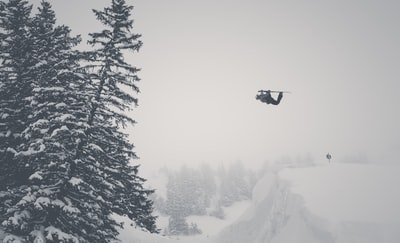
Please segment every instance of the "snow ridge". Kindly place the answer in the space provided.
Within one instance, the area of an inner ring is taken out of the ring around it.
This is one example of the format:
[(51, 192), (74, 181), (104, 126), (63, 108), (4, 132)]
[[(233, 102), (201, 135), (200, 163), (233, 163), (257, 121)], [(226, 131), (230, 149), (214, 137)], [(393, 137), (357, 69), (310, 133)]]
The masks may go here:
[[(285, 169), (281, 174), (280, 169), (268, 174), (258, 183), (253, 192), (253, 204), (238, 221), (225, 229), (215, 238), (215, 242), (222, 243), (240, 243), (244, 242), (261, 243), (285, 243), (289, 242), (312, 243), (352, 243), (356, 242), (371, 243), (389, 243), (400, 242), (400, 218), (396, 221), (390, 220), (386, 221), (367, 221), (368, 217), (357, 218), (359, 210), (366, 214), (370, 214), (369, 218), (374, 219), (375, 210), (381, 214), (385, 214), (384, 210), (391, 210), (393, 215), (397, 215), (399, 211), (398, 207), (381, 208), (377, 206), (372, 212), (370, 207), (360, 208), (362, 204), (355, 207), (349, 193), (337, 179), (342, 175), (341, 180), (345, 180), (352, 189), (351, 191), (356, 193), (363, 188), (366, 184), (354, 182), (365, 178), (380, 178), (380, 183), (384, 183), (378, 188), (388, 188), (385, 193), (374, 191), (372, 187), (365, 189), (372, 193), (371, 198), (377, 196), (380, 204), (391, 206), (387, 203), (381, 202), (378, 198), (390, 198), (396, 201), (400, 193), (390, 190), (394, 180), (389, 177), (395, 177), (398, 173), (393, 172), (393, 168), (371, 168), (364, 165), (332, 165), (328, 167), (318, 166)], [(342, 218), (335, 215), (340, 209), (335, 200), (328, 201), (324, 200), (326, 194), (333, 194), (337, 197), (342, 197), (347, 206), (357, 212)], [(321, 210), (315, 210), (322, 207), (330, 209), (333, 213), (324, 215), (320, 215)], [(316, 172), (320, 176), (311, 176), (308, 174)], [(320, 192), (314, 187), (322, 187)], [(311, 199), (307, 193), (314, 195)], [(355, 218), (349, 221), (346, 217)], [(375, 183), (370, 186), (379, 187)]]
[(277, 235), (278, 235), (287, 222), (290, 216), (288, 213), (290, 205), (290, 200), (289, 187), (287, 182), (279, 179), (276, 173), (268, 173), (256, 186), (253, 192), (253, 206), (248, 209), (238, 221), (221, 232), (218, 236), (216, 242), (227, 243), (235, 243), (246, 242), (259, 243), (270, 242)]

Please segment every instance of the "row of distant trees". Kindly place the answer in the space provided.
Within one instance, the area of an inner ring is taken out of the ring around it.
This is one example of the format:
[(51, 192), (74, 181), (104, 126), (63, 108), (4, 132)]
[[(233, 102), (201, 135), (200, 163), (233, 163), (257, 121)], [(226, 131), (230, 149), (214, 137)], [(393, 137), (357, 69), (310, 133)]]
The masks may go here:
[(35, 16), (31, 13), (32, 5), (23, 0), (0, 1), (0, 226), (6, 233), (5, 242), (110, 242), (117, 237), (119, 224), (112, 218), (112, 214), (127, 215), (140, 227), (156, 233), (155, 219), (152, 215), (152, 202), (147, 197), (153, 192), (143, 188), (143, 179), (137, 175), (138, 168), (130, 164), (135, 157), (132, 145), (121, 128), (134, 122), (125, 112), (138, 101), (135, 95), (139, 90), (136, 84), (139, 79), (136, 73), (138, 69), (124, 60), (125, 51), (136, 51), (141, 47), (140, 35), (132, 33), (131, 7), (123, 0), (112, 0), (111, 5), (100, 11), (94, 10), (95, 17), (103, 24), (104, 29), (89, 34), (90, 50), (84, 52), (74, 49), (81, 41), (80, 36), (72, 36), (69, 27), (56, 24), (56, 16), (48, 1), (42, 1)]
[(191, 215), (208, 215), (223, 219), (225, 216), (223, 207), (227, 207), (238, 201), (246, 200), (251, 198), (253, 188), (257, 179), (256, 173), (246, 169), (241, 162), (231, 163), (228, 167), (221, 166), (217, 169), (213, 169), (204, 164), (197, 168), (190, 168), (184, 165), (179, 171), (165, 171), (168, 181), (166, 187), (166, 199), (157, 194), (154, 199), (156, 209), (163, 214), (169, 216), (169, 224), (165, 231), (166, 234), (175, 235), (187, 235), (201, 233), (196, 224), (187, 222), (186, 218)]

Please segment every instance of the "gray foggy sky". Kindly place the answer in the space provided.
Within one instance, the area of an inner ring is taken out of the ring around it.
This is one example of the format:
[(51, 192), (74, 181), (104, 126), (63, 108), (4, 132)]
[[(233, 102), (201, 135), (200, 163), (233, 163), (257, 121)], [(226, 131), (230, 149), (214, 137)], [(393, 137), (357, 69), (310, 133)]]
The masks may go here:
[[(294, 158), (310, 154), (317, 160), (324, 160), (325, 153), (330, 152), (335, 160), (355, 160), (386, 161), (395, 160), (400, 146), (400, 100), (399, 96), (400, 52), (400, 1), (355, 1), (343, 0), (335, 1), (197, 0), (139, 0), (129, 2), (134, 5), (135, 32), (142, 34), (143, 47), (140, 52), (129, 59), (136, 66), (142, 68), (139, 101), (139, 106), (131, 113), (138, 124), (129, 130), (142, 166), (160, 166), (178, 163), (217, 162), (227, 162), (241, 160), (245, 163), (254, 163), (277, 158), (284, 155)], [(84, 36), (98, 26), (90, 9), (104, 7), (109, 1), (103, 0), (52, 0), (59, 22), (70, 26), (74, 32)], [(285, 95), (279, 106), (269, 106), (254, 99), (258, 89), (287, 90), (293, 93)]]

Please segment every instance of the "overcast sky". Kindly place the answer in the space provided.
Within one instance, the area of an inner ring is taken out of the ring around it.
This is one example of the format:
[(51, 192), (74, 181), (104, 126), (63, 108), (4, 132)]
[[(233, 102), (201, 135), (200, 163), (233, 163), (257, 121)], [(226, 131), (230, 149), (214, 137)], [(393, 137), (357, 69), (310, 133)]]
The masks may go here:
[[(138, 123), (130, 131), (142, 167), (155, 167), (180, 163), (191, 164), (201, 162), (214, 163), (236, 161), (252, 164), (287, 156), (293, 158), (311, 155), (317, 161), (324, 161), (326, 153), (332, 153), (333, 161), (366, 160), (372, 162), (395, 161), (400, 147), (400, 99), (399, 95), (400, 53), (400, 1), (378, 0), (301, 1), (233, 0), (138, 0), (128, 2), (135, 6), (133, 17), (135, 21), (134, 32), (142, 34), (144, 45), (140, 52), (128, 58), (134, 66), (142, 68), (139, 99), (139, 106), (131, 114)], [(76, 34), (86, 35), (99, 27), (90, 9), (104, 7), (110, 1), (102, 0), (52, 0), (60, 24), (69, 25)], [(286, 90), (292, 93), (284, 96), (280, 106), (270, 106), (254, 99), (259, 89)]]

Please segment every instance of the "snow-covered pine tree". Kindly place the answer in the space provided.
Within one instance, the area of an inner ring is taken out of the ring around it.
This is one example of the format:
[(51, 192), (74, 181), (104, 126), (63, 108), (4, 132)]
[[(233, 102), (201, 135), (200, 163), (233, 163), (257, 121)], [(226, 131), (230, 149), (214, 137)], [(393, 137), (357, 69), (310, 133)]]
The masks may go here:
[(182, 193), (185, 200), (186, 206), (188, 206), (187, 215), (185, 216), (192, 215), (202, 215), (206, 214), (206, 209), (208, 206), (205, 199), (206, 198), (206, 194), (203, 187), (201, 175), (198, 170), (189, 168), (183, 166), (180, 171), (178, 177), (178, 182), (180, 187), (179, 192)]
[(21, 143), (21, 132), (25, 129), (27, 120), (30, 113), (29, 109), (27, 109), (29, 101), (28, 100), (31, 95), (31, 80), (29, 72), (32, 65), (32, 60), (30, 56), (31, 43), (29, 35), (30, 15), (32, 6), (26, 1), (20, 0), (10, 0), (6, 3), (2, 2), (0, 9), (0, 90), (0, 190), (5, 190), (7, 186), (24, 183), (14, 175), (23, 173), (25, 170), (24, 165), (18, 164), (14, 160), (14, 154), (18, 151), (18, 147)]
[(90, 34), (91, 38), (88, 42), (95, 48), (90, 54), (89, 63), (86, 67), (90, 76), (91, 84), (93, 88), (91, 94), (91, 108), (88, 123), (89, 127), (86, 131), (87, 139), (80, 144), (80, 151), (77, 157), (84, 162), (77, 165), (76, 172), (82, 180), (91, 185), (91, 193), (97, 194), (96, 200), (101, 199), (103, 216), (108, 218), (108, 223), (98, 228), (109, 235), (104, 235), (103, 240), (115, 234), (115, 223), (110, 219), (111, 213), (129, 216), (138, 226), (156, 233), (155, 217), (151, 215), (153, 210), (152, 201), (147, 197), (154, 191), (143, 189), (144, 179), (138, 176), (138, 167), (131, 164), (136, 155), (133, 151), (133, 145), (129, 142), (128, 137), (121, 129), (129, 123), (133, 124), (134, 120), (126, 115), (126, 111), (130, 109), (132, 104), (137, 104), (137, 99), (132, 94), (139, 91), (135, 81), (140, 81), (137, 75), (138, 69), (127, 63), (124, 59), (124, 51), (138, 51), (142, 43), (139, 39), (140, 35), (131, 33), (133, 22), (130, 18), (133, 7), (126, 4), (125, 0), (111, 0), (111, 7), (107, 7), (102, 11), (94, 10), (97, 19), (102, 23), (105, 29), (100, 32)]
[(214, 170), (207, 164), (202, 164), (200, 167), (200, 177), (201, 179), (200, 184), (205, 194), (205, 207), (209, 207), (211, 203), (212, 199), (216, 194), (217, 184), (216, 186), (215, 174)]
[(169, 219), (169, 223), (165, 233), (169, 235), (188, 235), (189, 233), (189, 225), (187, 222), (185, 217), (181, 215), (171, 215)]
[(250, 183), (248, 179), (249, 171), (246, 170), (241, 162), (231, 163), (227, 172), (223, 166), (219, 170), (219, 177), (221, 178), (220, 189), (219, 193), (220, 197), (219, 201), (222, 206), (230, 206), (237, 201), (246, 200), (251, 198), (252, 189)]
[[(13, 134), (11, 142), (1, 144), (2, 156), (11, 151), (10, 157), (18, 163), (8, 163), (19, 165), (3, 171), (8, 172), (1, 179), (5, 181), (18, 175), (19, 184), (7, 182), (0, 192), (0, 209), (2, 224), (8, 234), (6, 241), (18, 240), (32, 242), (46, 239), (46, 242), (109, 242), (116, 238), (118, 224), (112, 217), (113, 213), (127, 215), (140, 226), (152, 232), (157, 231), (152, 213), (152, 202), (147, 198), (152, 191), (143, 189), (143, 179), (137, 176), (137, 167), (129, 164), (135, 155), (132, 151), (133, 145), (128, 142), (127, 135), (119, 131), (119, 125), (134, 121), (123, 114), (131, 102), (136, 103), (136, 99), (119, 89), (118, 83), (138, 90), (132, 82), (138, 80), (135, 74), (136, 69), (123, 62), (121, 50), (130, 49), (137, 50), (142, 43), (136, 41), (139, 35), (128, 35), (132, 23), (128, 19), (131, 8), (122, 1), (113, 1), (111, 10), (116, 12), (110, 15), (106, 7), (106, 18), (110, 18), (111, 28), (113, 36), (108, 42), (95, 41), (103, 38), (93, 33), (93, 46), (104, 45), (91, 54), (91, 75), (77, 73), (79, 57), (72, 49), (79, 40), (69, 36), (69, 29), (63, 26), (54, 27), (55, 17), (47, 2), (43, 0), (42, 5), (32, 23), (21, 24), (27, 32), (29, 48), (24, 49), (29, 61), (24, 62), (20, 73), (14, 72), (13, 66), (2, 65), (0, 75), (2, 79), (1, 90), (2, 94), (7, 94), (18, 74), (24, 74), (30, 83), (28, 88), (13, 90), (12, 94), (23, 98), (24, 103), (21, 109), (16, 110), (12, 121), (26, 109), (32, 112), (26, 116), (24, 125), (16, 132), (2, 123), (2, 134), (8, 137)], [(8, 4), (1, 4), (2, 28), (8, 30), (8, 25), (14, 26), (19, 18), (10, 18), (12, 12), (22, 8), (17, 4), (28, 5), (24, 1), (10, 0)], [(1, 58), (13, 65), (17, 59), (5, 51)], [(2, 107), (9, 108), (13, 97), (6, 96), (1, 102)], [(2, 51), (7, 43), (13, 36), (2, 35)], [(8, 113), (3, 112), (1, 119), (9, 117)], [(14, 35), (16, 39), (21, 38), (20, 32)], [(23, 97), (24, 91), (31, 91)], [(3, 31), (9, 35), (12, 31)], [(95, 12), (100, 17), (102, 12)], [(17, 171), (20, 166), (24, 171)], [(121, 33), (128, 34), (124, 37)]]
[(2, 223), (7, 233), (6, 241), (19, 240), (29, 242), (85, 242), (86, 238), (79, 235), (85, 230), (80, 227), (79, 217), (87, 217), (87, 212), (78, 209), (76, 205), (83, 203), (76, 198), (74, 189), (66, 190), (66, 185), (71, 183), (69, 175), (70, 168), (74, 165), (78, 140), (84, 137), (88, 116), (88, 109), (85, 91), (85, 83), (81, 74), (77, 73), (79, 56), (72, 48), (78, 44), (79, 38), (71, 37), (69, 28), (62, 26), (54, 27), (55, 21), (55, 15), (48, 2), (42, 1), (38, 13), (29, 24), (30, 50), (27, 50), (34, 63), (30, 68), (29, 75), (32, 89), (28, 105), (31, 112), (28, 118), (27, 126), (21, 134), (21, 142), (18, 150), (14, 155), (15, 161), (24, 164), (30, 174), (18, 174), (18, 180), (23, 181), (22, 185), (9, 186), (8, 191), (12, 193), (7, 199), (5, 218)]
[(183, 189), (182, 180), (179, 173), (174, 172), (174, 173), (169, 175), (168, 177), (166, 196), (167, 196), (166, 201), (166, 213), (172, 217), (179, 218), (184, 218), (190, 215), (191, 211), (191, 204), (188, 203), (187, 196), (182, 190)]
[(243, 162), (238, 161), (236, 162), (231, 164), (229, 168), (228, 175), (232, 184), (232, 186), (236, 192), (235, 193), (236, 197), (236, 201), (246, 200), (251, 198), (252, 190), (248, 179), (249, 171), (245, 169), (245, 168), (242, 163)]
[(17, 0), (10, 0), (6, 2), (1, 1), (0, 8), (0, 169), (0, 222), (3, 222), (8, 205), (13, 202), (14, 195), (6, 188), (23, 184), (24, 180), (19, 176), (24, 177), (30, 172), (23, 163), (18, 163), (14, 156), (18, 152), (21, 141), (21, 132), (25, 129), (30, 112), (27, 108), (31, 94), (31, 80), (29, 76), (30, 68), (32, 64), (29, 51), (31, 46), (28, 27), (31, 21), (30, 17), (31, 7), (27, 1)]

